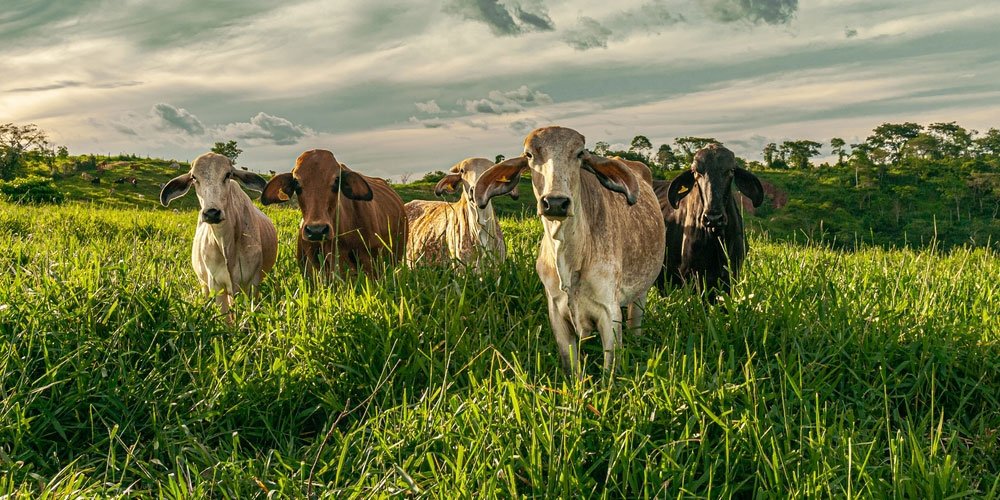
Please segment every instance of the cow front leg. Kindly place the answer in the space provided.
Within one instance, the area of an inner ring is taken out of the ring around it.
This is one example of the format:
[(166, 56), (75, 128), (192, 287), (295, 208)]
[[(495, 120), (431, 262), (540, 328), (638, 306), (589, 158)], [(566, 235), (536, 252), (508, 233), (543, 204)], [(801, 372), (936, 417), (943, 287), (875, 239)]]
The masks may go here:
[(602, 308), (603, 312), (598, 319), (597, 324), (602, 341), (604, 356), (604, 369), (607, 375), (613, 375), (617, 364), (617, 349), (622, 343), (622, 315), (621, 308), (616, 304)]
[(581, 363), (579, 349), (579, 339), (565, 309), (559, 306), (554, 299), (550, 297), (548, 303), (549, 319), (558, 348), (563, 368), (572, 376), (577, 379), (582, 378)]

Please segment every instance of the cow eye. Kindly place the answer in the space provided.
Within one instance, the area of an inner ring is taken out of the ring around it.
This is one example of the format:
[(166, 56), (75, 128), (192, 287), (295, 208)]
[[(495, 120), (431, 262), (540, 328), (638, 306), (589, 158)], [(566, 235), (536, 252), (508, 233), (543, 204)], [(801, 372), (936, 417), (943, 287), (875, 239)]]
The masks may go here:
[(225, 176), (225, 180), (228, 180), (232, 178), (232, 174), (231, 172), (227, 172)]
[(576, 156), (578, 159), (582, 159), (584, 156), (586, 151), (585, 150), (581, 150)]
[(530, 152), (526, 151), (524, 154), (524, 156), (528, 159), (532, 159), (533, 157), (533, 156)]

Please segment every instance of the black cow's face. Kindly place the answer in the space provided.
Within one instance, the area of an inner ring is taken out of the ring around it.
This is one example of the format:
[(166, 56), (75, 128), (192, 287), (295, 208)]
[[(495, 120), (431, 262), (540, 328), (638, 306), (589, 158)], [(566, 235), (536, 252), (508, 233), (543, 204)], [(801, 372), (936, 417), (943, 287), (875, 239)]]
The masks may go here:
[(739, 190), (750, 198), (754, 206), (759, 206), (763, 199), (763, 189), (758, 179), (750, 172), (737, 166), (735, 155), (720, 144), (712, 144), (696, 152), (691, 168), (673, 180), (668, 191), (668, 199), (672, 206), (677, 209), (679, 201), (695, 190), (699, 199), (695, 204), (697, 222), (711, 231), (719, 231), (729, 223), (726, 205), (732, 197), (732, 186), (734, 182)]

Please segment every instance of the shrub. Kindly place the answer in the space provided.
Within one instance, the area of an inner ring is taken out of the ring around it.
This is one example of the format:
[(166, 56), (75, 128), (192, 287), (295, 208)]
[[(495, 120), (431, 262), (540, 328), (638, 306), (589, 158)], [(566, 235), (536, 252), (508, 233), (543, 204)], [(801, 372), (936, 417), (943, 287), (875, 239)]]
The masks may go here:
[(17, 178), (9, 181), (0, 181), (0, 196), (9, 201), (22, 204), (33, 203), (62, 203), (64, 199), (63, 193), (57, 190), (53, 179), (31, 175), (26, 177)]

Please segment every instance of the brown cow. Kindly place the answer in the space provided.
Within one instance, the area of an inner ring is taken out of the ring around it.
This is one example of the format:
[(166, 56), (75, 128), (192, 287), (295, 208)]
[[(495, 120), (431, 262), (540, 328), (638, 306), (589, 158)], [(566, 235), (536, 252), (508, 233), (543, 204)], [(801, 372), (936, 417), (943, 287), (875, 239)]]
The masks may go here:
[(382, 179), (372, 178), (355, 172), (338, 162), (332, 153), (326, 150), (309, 150), (300, 155), (292, 172), (279, 174), (268, 182), (261, 197), (263, 205), (286, 202), (296, 195), (303, 216), (297, 241), (298, 259), (305, 273), (311, 275), (321, 270), (328, 276), (334, 276), (342, 268), (353, 274), (359, 270), (370, 276), (377, 274), (376, 260), (385, 259), (392, 263), (403, 257), (408, 227), (401, 197)]
[(748, 250), (742, 216), (732, 191), (733, 183), (757, 207), (762, 203), (764, 194), (760, 181), (750, 172), (737, 166), (734, 153), (719, 144), (711, 144), (695, 153), (691, 168), (678, 176), (672, 182), (656, 181), (654, 185), (666, 226), (664, 268), (657, 281), (658, 289), (665, 291), (667, 280), (676, 285), (692, 283), (699, 289), (706, 289), (710, 301), (715, 301), (718, 292), (729, 293), (732, 278), (737, 278)]
[(616, 160), (595, 155), (586, 151), (584, 137), (575, 130), (561, 127), (546, 127), (532, 131), (525, 140), (523, 156), (498, 163), (480, 177), (474, 190), (476, 202), (483, 208), (491, 197), (505, 194), (516, 186), (522, 171), (530, 168), (533, 186), (542, 220), (543, 233), (535, 268), (545, 288), (550, 322), (565, 367), (573, 374), (580, 375), (579, 340), (598, 330), (603, 343), (605, 371), (613, 371), (616, 362), (615, 351), (622, 339), (623, 307), (628, 307), (629, 328), (639, 329), (648, 293), (662, 266), (664, 225), (652, 187), (633, 167)]
[(405, 207), (410, 226), (409, 239), (407, 245), (407, 264), (442, 264), (455, 260), (478, 269), (484, 259), (494, 259), (502, 262), (506, 255), (503, 235), (491, 203), (481, 210), (472, 200), (472, 190), (479, 176), (494, 164), (486, 158), (468, 158), (453, 166), (448, 173), (435, 187), (435, 194), (440, 196), (444, 193), (460, 190), (461, 196), (455, 203), (441, 201), (415, 200), (407, 203)]

